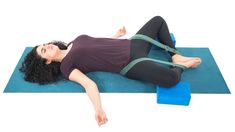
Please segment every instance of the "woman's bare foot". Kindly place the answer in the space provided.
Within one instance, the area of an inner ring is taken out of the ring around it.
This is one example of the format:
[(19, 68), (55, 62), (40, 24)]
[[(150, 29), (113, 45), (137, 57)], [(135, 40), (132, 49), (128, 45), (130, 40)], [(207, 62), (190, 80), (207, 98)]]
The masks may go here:
[(197, 57), (186, 57), (178, 54), (174, 54), (176, 55), (172, 56), (172, 61), (174, 64), (178, 64), (186, 66), (188, 68), (196, 68), (199, 64), (200, 66), (201, 60), (201, 59)]

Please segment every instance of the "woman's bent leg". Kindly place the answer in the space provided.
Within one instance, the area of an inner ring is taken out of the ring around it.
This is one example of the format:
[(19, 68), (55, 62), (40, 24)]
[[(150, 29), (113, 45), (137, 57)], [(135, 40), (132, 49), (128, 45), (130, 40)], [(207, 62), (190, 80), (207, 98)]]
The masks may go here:
[[(162, 43), (172, 48), (176, 48), (175, 47), (171, 38), (170, 35), (168, 27), (165, 21), (162, 17), (158, 16), (154, 17), (145, 24), (136, 34), (142, 34), (150, 37), (154, 39), (157, 39)], [(141, 49), (147, 54), (148, 54), (152, 45), (152, 44), (149, 43), (143, 40), (135, 40), (137, 47)], [(171, 56), (175, 54), (170, 53), (171, 55)], [(142, 45), (139, 45), (140, 44)]]
[(140, 62), (133, 67), (126, 75), (127, 78), (138, 80), (150, 82), (163, 87), (171, 87), (175, 85), (180, 81), (181, 77), (182, 69), (178, 68), (179, 67), (174, 68), (170, 68), (164, 67), (160, 65), (155, 62), (149, 61), (142, 61), (144, 62)]

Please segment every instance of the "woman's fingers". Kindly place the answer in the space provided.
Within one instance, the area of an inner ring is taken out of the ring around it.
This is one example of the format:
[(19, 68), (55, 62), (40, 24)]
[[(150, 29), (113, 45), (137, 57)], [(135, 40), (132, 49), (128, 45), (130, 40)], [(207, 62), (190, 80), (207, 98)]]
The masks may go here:
[(104, 116), (102, 120), (104, 124), (108, 121), (106, 116)]
[(126, 31), (125, 26), (123, 26), (123, 31)]
[(125, 26), (122, 26), (124, 27), (120, 30), (121, 34), (121, 35), (125, 35), (126, 31)]
[(100, 126), (106, 123), (108, 120), (105, 114), (104, 113), (100, 114), (102, 113), (96, 115), (96, 120), (99, 126)]

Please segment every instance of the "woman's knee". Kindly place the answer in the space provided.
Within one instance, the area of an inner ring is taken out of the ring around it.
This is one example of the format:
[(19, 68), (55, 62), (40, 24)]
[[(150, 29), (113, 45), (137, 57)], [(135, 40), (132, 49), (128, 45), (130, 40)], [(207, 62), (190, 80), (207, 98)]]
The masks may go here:
[(180, 79), (180, 77), (176, 74), (172, 74), (171, 77), (169, 77), (167, 81), (160, 84), (159, 85), (166, 88), (170, 88), (174, 86), (178, 83), (179, 83)]
[(166, 21), (162, 18), (164, 17), (158, 16), (156, 16), (152, 18), (153, 20), (160, 21)]

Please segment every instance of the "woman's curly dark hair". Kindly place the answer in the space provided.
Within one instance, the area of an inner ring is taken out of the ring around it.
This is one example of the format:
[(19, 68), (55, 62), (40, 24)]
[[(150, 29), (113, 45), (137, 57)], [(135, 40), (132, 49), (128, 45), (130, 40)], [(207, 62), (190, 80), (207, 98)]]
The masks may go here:
[[(35, 83), (43, 84), (47, 84), (51, 83), (56, 82), (62, 78), (61, 75), (60, 66), (60, 62), (56, 62), (54, 61), (49, 64), (46, 64), (46, 59), (42, 58), (37, 54), (36, 50), (38, 46), (35, 46), (27, 55), (24, 59), (24, 60), (20, 69), (20, 71), (24, 73), (24, 79), (27, 81)], [(53, 44), (58, 46), (59, 48), (59, 49), (63, 50), (67, 49), (66, 43), (65, 43), (61, 41), (53, 41), (46, 44)]]

